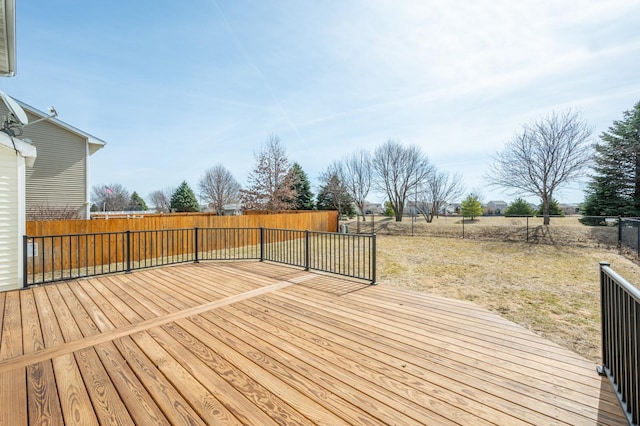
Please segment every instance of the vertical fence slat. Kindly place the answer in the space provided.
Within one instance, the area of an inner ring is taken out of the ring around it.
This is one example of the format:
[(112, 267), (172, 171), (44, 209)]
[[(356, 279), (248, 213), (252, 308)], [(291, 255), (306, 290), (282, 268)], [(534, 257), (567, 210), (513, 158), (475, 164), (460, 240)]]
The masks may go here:
[[(196, 227), (187, 229), (147, 230), (75, 235), (62, 235), (35, 237), (25, 236), (23, 244), (26, 286), (34, 284), (116, 272), (127, 272), (148, 267), (203, 260), (234, 260), (251, 259), (266, 260), (301, 267), (307, 270), (317, 270), (367, 280), (375, 285), (375, 234), (368, 235), (342, 234), (313, 231), (264, 228), (220, 228), (206, 229)], [(39, 247), (40, 263), (36, 263), (36, 255), (29, 258), (25, 255), (30, 241), (34, 248)]]

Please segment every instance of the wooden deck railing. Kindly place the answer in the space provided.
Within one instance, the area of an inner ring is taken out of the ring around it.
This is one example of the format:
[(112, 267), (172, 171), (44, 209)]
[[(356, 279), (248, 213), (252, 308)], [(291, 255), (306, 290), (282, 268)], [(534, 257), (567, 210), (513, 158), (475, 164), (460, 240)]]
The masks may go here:
[(608, 262), (600, 262), (600, 269), (602, 330), (602, 365), (598, 367), (598, 372), (609, 377), (631, 425), (638, 425), (640, 420), (640, 291), (611, 269)]
[(376, 282), (375, 255), (375, 234), (367, 235), (265, 228), (195, 228), (125, 231), (24, 237), (24, 286), (120, 272), (129, 272), (133, 270), (165, 265), (206, 260), (251, 260), (270, 261), (367, 280), (372, 283)]

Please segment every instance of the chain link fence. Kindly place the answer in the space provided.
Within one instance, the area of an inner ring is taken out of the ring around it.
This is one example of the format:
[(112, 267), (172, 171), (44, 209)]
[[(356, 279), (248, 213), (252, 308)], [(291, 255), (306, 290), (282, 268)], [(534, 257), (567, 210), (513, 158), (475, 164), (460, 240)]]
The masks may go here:
[(616, 219), (618, 231), (618, 238), (620, 249), (629, 254), (633, 254), (638, 258), (640, 258), (640, 218), (625, 218), (621, 217)]
[(454, 215), (436, 217), (430, 224), (421, 216), (415, 217), (407, 216), (400, 222), (396, 222), (394, 218), (367, 215), (364, 221), (361, 217), (344, 223), (348, 225), (351, 232), (366, 233), (375, 233), (379, 235), (397, 235), (472, 239), (559, 245), (614, 248), (618, 247), (618, 218), (590, 217), (577, 215), (563, 216), (551, 216), (549, 227), (543, 224), (543, 216), (480, 216), (472, 219)]

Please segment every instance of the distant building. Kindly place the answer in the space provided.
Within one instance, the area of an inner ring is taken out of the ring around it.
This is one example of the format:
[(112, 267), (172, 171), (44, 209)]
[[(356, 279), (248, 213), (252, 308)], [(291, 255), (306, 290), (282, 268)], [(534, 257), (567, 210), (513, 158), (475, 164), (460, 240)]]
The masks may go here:
[[(238, 216), (243, 214), (242, 205), (240, 204), (224, 204), (222, 214), (224, 216)], [(208, 205), (200, 205), (200, 211), (202, 212), (211, 213), (215, 213), (216, 211), (215, 207), (210, 204)]]
[(384, 213), (384, 207), (383, 205), (379, 203), (375, 203), (365, 202), (364, 208), (365, 212), (365, 214), (369, 214), (380, 215)]
[(223, 206), (223, 215), (227, 216), (231, 216), (233, 215), (235, 216), (242, 215), (242, 208), (241, 204), (227, 204)]
[(502, 215), (508, 206), (507, 202), (500, 200), (493, 200), (486, 203), (484, 207), (484, 214), (489, 215)]
[(571, 215), (580, 214), (580, 208), (578, 204), (572, 203), (559, 203), (559, 208), (563, 211), (565, 215)]
[(443, 209), (443, 213), (446, 215), (456, 214), (460, 211), (461, 203), (448, 203)]

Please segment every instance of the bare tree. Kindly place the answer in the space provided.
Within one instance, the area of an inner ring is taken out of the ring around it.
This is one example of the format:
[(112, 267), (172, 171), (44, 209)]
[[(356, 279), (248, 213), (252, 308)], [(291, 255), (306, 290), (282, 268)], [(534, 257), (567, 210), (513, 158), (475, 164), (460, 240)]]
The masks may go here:
[(170, 211), (170, 206), (171, 198), (176, 189), (168, 187), (163, 189), (154, 191), (149, 195), (149, 199), (151, 203), (155, 208), (156, 212), (165, 213)]
[(365, 210), (366, 198), (371, 188), (372, 182), (371, 157), (368, 151), (360, 150), (344, 158), (341, 163), (339, 178), (346, 189), (357, 208), (364, 221), (365, 219)]
[(376, 149), (372, 162), (373, 169), (376, 175), (375, 184), (378, 189), (385, 192), (395, 214), (395, 221), (402, 221), (405, 203), (410, 193), (416, 190), (418, 184), (423, 181), (433, 172), (433, 168), (424, 153), (415, 145), (406, 147), (395, 141), (389, 140)]
[(203, 198), (208, 204), (214, 208), (217, 215), (224, 215), (224, 205), (238, 202), (239, 200), (241, 186), (235, 179), (229, 170), (220, 164), (217, 165), (207, 170), (199, 183), (199, 187)]
[(296, 195), (294, 177), (294, 173), (289, 173), (289, 161), (277, 135), (271, 135), (268, 141), (256, 156), (256, 166), (248, 178), (249, 187), (240, 191), (243, 207), (248, 210), (257, 210), (274, 212), (288, 210), (295, 208)]
[(588, 142), (593, 130), (583, 121), (579, 113), (568, 110), (561, 113), (554, 112), (547, 116), (525, 125), (521, 133), (517, 133), (504, 149), (496, 154), (485, 178), (492, 185), (509, 189), (515, 194), (530, 194), (540, 197), (543, 207), (544, 225), (550, 224), (549, 206), (556, 189), (580, 177), (590, 162), (593, 151), (592, 145)]
[(67, 205), (68, 206), (52, 206), (45, 204), (39, 205), (26, 206), (26, 221), (66, 220), (81, 219), (83, 218), (82, 210), (83, 209)]
[(428, 223), (432, 222), (434, 216), (438, 216), (443, 206), (452, 201), (462, 196), (465, 190), (462, 181), (462, 177), (457, 174), (451, 175), (447, 172), (433, 171), (420, 186), (417, 197), (417, 209), (425, 218)]
[(123, 186), (119, 184), (112, 184), (108, 185), (97, 185), (92, 188), (92, 200), (96, 211), (123, 211), (127, 210), (130, 203), (130, 195), (127, 189)]

